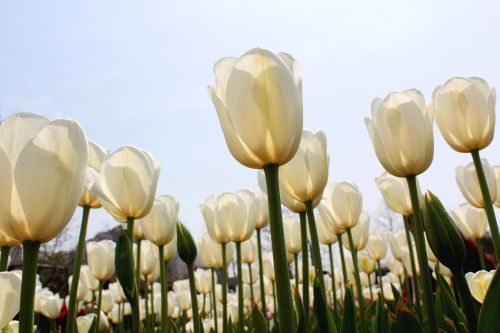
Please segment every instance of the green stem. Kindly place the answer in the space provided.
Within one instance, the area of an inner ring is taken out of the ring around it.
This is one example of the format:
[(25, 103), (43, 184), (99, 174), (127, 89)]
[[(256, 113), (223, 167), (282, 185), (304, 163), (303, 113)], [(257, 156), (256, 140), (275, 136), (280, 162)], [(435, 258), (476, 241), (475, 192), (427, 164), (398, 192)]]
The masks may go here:
[(345, 261), (345, 259), (343, 247), (341, 234), (337, 234), (338, 244), (340, 254), (342, 271), (343, 275), (344, 287), (346, 287), (348, 286), (347, 277), (347, 271)]
[(74, 333), (76, 328), (76, 307), (77, 299), (76, 299), (79, 281), (81, 267), (85, 243), (88, 221), (90, 210), (90, 206), (83, 206), (82, 219), (79, 237), (75, 258), (73, 269), (72, 281), (76, 282), (71, 285), (69, 302), (68, 307), (68, 315), (66, 325), (66, 333)]
[[(133, 299), (131, 303), (132, 313), (132, 328), (131, 333), (139, 333), (140, 329), (140, 320), (139, 303), (138, 288), (137, 281), (138, 280), (134, 279), (133, 294)], [(131, 248), (133, 243), (133, 238), (134, 218), (129, 217), (127, 220), (127, 234)], [(138, 261), (137, 265), (139, 266), (140, 264)]]
[(370, 299), (373, 304), (374, 299), (373, 298), (373, 293), (372, 289), (371, 276), (372, 273), (368, 274), (367, 273), (368, 279), (369, 288), (370, 294)]
[(147, 276), (146, 274), (144, 277), (145, 284), (144, 282), (144, 291), (145, 309), (145, 325), (144, 325), (146, 333), (147, 332), (149, 332), (149, 310), (148, 306), (149, 304), (148, 295), (149, 289), (148, 291)]
[(274, 307), (273, 316), (275, 317), (278, 312), (277, 298), (276, 291), (276, 281), (271, 281), (272, 283), (273, 297)]
[(355, 280), (358, 296), (358, 300), (360, 312), (360, 332), (368, 332), (367, 324), (365, 317), (365, 307), (364, 298), (362, 292), (359, 270), (357, 254), (357, 250), (354, 246), (352, 235), (351, 228), (346, 230), (348, 237), (350, 251), (352, 255), (353, 264), (355, 273)]
[(96, 323), (94, 327), (94, 332), (98, 332), (100, 317), (102, 298), (103, 281), (99, 281), (98, 294), (97, 306), (96, 319)]
[(264, 170), (266, 179), (269, 211), (273, 258), (276, 281), (279, 287), (277, 290), (277, 299), (279, 310), (278, 315), (280, 332), (286, 332), (287, 333), (295, 331), (294, 312), (289, 275), (289, 268), (287, 258), (283, 227), (279, 189), (279, 180), (278, 176), (279, 170), (279, 166), (275, 164), (269, 164), (264, 166)]
[(496, 261), (499, 262), (500, 260), (500, 235), (499, 230), (494, 211), (490, 193), (488, 187), (486, 179), (480, 157), (479, 150), (475, 149), (471, 153), (475, 167), (480, 186), (484, 204), (484, 209), (486, 213), (488, 220)]
[(226, 252), (226, 243), (222, 243), (224, 244), (221, 244), (222, 248), (222, 254), (223, 266), (221, 270), (222, 280), (222, 295), (223, 315), (223, 333), (227, 333), (228, 331), (228, 324), (227, 303), (227, 273)]
[(139, 298), (141, 294), (140, 269), (141, 265), (141, 240), (139, 239), (137, 240), (136, 241), (136, 259), (135, 274), (136, 284), (138, 292)]
[(295, 282), (295, 287), (297, 290), (298, 291), (299, 284), (298, 279), (299, 275), (298, 277), (298, 254), (294, 254), (294, 268), (295, 274), (294, 272)]
[(251, 263), (247, 263), (249, 271), (250, 285), (251, 302), (254, 303), (254, 298), (253, 281), (253, 276)]
[[(404, 268), (405, 275), (404, 277), (405, 283), (405, 287), (407, 292), (408, 302), (413, 303), (413, 298), (411, 297), (410, 290), (411, 290), (410, 285), (410, 279), (409, 275), (406, 270), (406, 268)], [(420, 305), (418, 305), (418, 308), (420, 308)], [(419, 318), (421, 315), (422, 314), (419, 314)]]
[(302, 261), (302, 287), (303, 303), (305, 315), (304, 322), (304, 327), (308, 327), (310, 311), (309, 298), (309, 257), (308, 252), (307, 231), (307, 227), (306, 212), (301, 212), (299, 213), (301, 232)]
[(477, 249), (480, 263), (481, 267), (481, 270), (486, 270), (486, 265), (484, 255), (484, 251), (481, 239), (477, 239), (476, 242)]
[(218, 324), (217, 307), (216, 290), (215, 275), (215, 271), (212, 267), (211, 271), (212, 295), (213, 302), (212, 306), (214, 315), (213, 317), (214, 323), (214, 331), (217, 332), (218, 332)]
[(237, 271), (238, 277), (237, 275), (238, 291), (238, 318), (239, 316), (238, 325), (238, 332), (241, 333), (243, 332), (244, 317), (243, 306), (243, 286), (242, 275), (241, 252), (241, 243), (237, 241), (236, 245), (237, 263)]
[(0, 272), (6, 271), (8, 267), (8, 263), (10, 250), (10, 246), (1, 246), (0, 268)]
[(332, 283), (333, 303), (333, 308), (335, 315), (337, 312), (337, 307), (336, 288), (335, 273), (334, 269), (333, 258), (333, 252), (332, 248), (333, 244), (328, 244), (329, 253), (330, 267), (330, 271)]
[(168, 324), (168, 318), (167, 316), (168, 308), (167, 301), (168, 303), (167, 294), (167, 280), (168, 278), (166, 274), (166, 269), (164, 261), (164, 245), (158, 246), (159, 252), (160, 277), (161, 287), (161, 328), (164, 333), (168, 332), (167, 328)]
[(319, 241), (317, 233), (316, 224), (313, 210), (312, 201), (305, 201), (309, 231), (311, 236), (311, 241), (313, 256), (313, 264), (315, 267), (317, 277), (318, 276), (321, 288), (323, 293), (325, 293), (325, 287), (321, 254), (320, 250)]
[(19, 332), (33, 332), (34, 324), (34, 296), (36, 284), (37, 265), (40, 243), (31, 241), (23, 241), (23, 265), (22, 278), (20, 302), (19, 323)]
[(187, 265), (188, 271), (189, 282), (191, 294), (191, 305), (192, 309), (194, 333), (201, 333), (200, 321), (198, 309), (197, 296), (195, 285), (194, 268), (194, 263), (193, 265), (192, 263)]
[(262, 252), (261, 235), (261, 229), (256, 229), (257, 233), (258, 251), (259, 274), (260, 289), (261, 299), (261, 309), (264, 315), (265, 316), (266, 316), (266, 312), (265, 291), (264, 287), (263, 266)]
[(409, 251), (411, 267), (412, 272), (414, 289), (413, 290), (415, 297), (416, 311), (421, 323), (423, 320), (420, 302), (420, 291), (418, 283), (418, 277), (416, 267), (416, 263), (414, 251), (412, 244), (410, 230), (410, 217), (403, 215), (403, 221), (405, 229), (406, 238)]
[(385, 297), (384, 293), (382, 277), (382, 273), (381, 269), (380, 260), (377, 260), (377, 265), (378, 271), (376, 275), (378, 276), (378, 281), (380, 289), (383, 302), (385, 302)]
[(465, 313), (469, 327), (469, 331), (473, 333), (477, 331), (477, 315), (475, 311), (472, 296), (465, 278), (465, 274), (462, 268), (457, 271), (452, 273), (458, 289), (462, 303), (462, 307)]
[(153, 284), (150, 284), (149, 287), (150, 292), (151, 308), (152, 316), (151, 321), (151, 323), (153, 330), (156, 325), (156, 316), (154, 304), (154, 288)]
[(428, 261), (425, 242), (422, 216), (420, 208), (419, 196), (417, 186), (416, 176), (408, 176), (407, 179), (412, 205), (414, 218), (413, 221), (414, 233), (421, 280), (420, 280), (423, 293), (424, 312), (427, 314), (429, 332), (437, 333), (437, 325), (435, 317), (430, 271), (428, 265)]
[(204, 292), (203, 297), (203, 307), (201, 311), (202, 317), (203, 318), (205, 317), (206, 301), (206, 295)]

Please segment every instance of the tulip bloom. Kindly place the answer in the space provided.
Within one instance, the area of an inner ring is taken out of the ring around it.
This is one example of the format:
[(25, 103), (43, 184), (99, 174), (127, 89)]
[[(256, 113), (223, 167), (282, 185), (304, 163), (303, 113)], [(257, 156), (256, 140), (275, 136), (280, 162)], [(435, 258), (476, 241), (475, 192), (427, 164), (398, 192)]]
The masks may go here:
[(345, 248), (350, 251), (359, 251), (365, 248), (368, 242), (369, 236), (369, 215), (363, 211), (360, 215), (358, 223), (350, 229), (351, 231), (353, 244), (354, 248), (352, 249), (349, 241), (347, 233), (342, 234), (342, 243)]
[[(412, 215), (413, 211), (411, 200), (409, 192), (408, 184), (405, 178), (397, 177), (385, 172), (375, 179), (376, 184), (382, 195), (388, 207), (395, 212), (405, 216), (409, 216)], [(418, 186), (418, 180), (417, 182), (419, 196), (421, 196), (420, 186)]]
[(150, 213), (139, 221), (145, 236), (149, 241), (158, 246), (168, 244), (174, 237), (176, 230), (176, 225), (178, 217), (179, 205), (177, 201), (172, 196), (166, 195), (162, 195), (155, 199)]
[(90, 269), (94, 277), (100, 281), (105, 281), (110, 279), (114, 275), (115, 271), (115, 249), (116, 245), (113, 241), (109, 240), (104, 240), (97, 242), (88, 242), (86, 246), (87, 248), (87, 258)]
[(494, 270), (488, 271), (482, 270), (475, 273), (471, 272), (466, 273), (465, 276), (469, 288), (472, 295), (476, 300), (478, 302), (482, 304), (486, 295), (487, 291), (495, 272)]
[(21, 277), (17, 273), (13, 272), (0, 272), (0, 328), (5, 327), (15, 316), (18, 312), (20, 307), (20, 299), (21, 281)]
[[(457, 166), (455, 170), (456, 180), (461, 193), (470, 204), (478, 208), (484, 208), (485, 204), (483, 198), (475, 167), (473, 161), (465, 166)], [(492, 201), (496, 200), (496, 181), (494, 172), (486, 159), (482, 159), (481, 162)]]
[(93, 313), (84, 316), (80, 316), (76, 318), (76, 322), (78, 333), (88, 333), (92, 324), (96, 317), (97, 316)]
[(347, 229), (352, 228), (357, 224), (360, 219), (362, 204), (362, 195), (355, 184), (346, 182), (342, 182), (338, 183), (332, 183), (327, 186), (324, 193), (322, 201), (318, 208), (322, 218), (328, 228), (333, 232), (338, 234), (339, 231), (343, 232)]
[(435, 119), (441, 133), (448, 144), (455, 150), (459, 152), (470, 152), (476, 149), (480, 150), (488, 146), (493, 139), (495, 126), (495, 104), (496, 100), (495, 89), (489, 86), (485, 80), (477, 77), (466, 78), (458, 77), (454, 77), (435, 89), (433, 95), (432, 106), (434, 110)]
[(374, 233), (369, 236), (367, 247), (367, 251), (371, 258), (376, 261), (380, 261), (380, 260), (384, 259), (387, 253), (387, 236), (379, 233)]
[(300, 226), (300, 222), (297, 216), (289, 216), (284, 218), (284, 231), (286, 247), (288, 252), (296, 256), (302, 249), (301, 242)]
[(474, 207), (469, 204), (464, 203), (459, 206), (451, 211), (451, 215), (457, 227), (464, 237), (475, 240), (483, 238), (485, 235), (488, 224), (486, 215), (483, 209), (479, 209)]

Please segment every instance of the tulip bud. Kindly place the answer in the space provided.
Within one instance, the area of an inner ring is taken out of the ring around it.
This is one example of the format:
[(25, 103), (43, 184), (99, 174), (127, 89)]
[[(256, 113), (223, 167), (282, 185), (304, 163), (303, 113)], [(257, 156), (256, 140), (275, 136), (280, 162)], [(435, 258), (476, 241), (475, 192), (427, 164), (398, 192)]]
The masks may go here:
[(283, 225), (285, 240), (286, 248), (289, 253), (294, 254), (298, 254), (302, 250), (301, 237), (301, 230), (300, 221), (296, 213), (292, 216), (285, 216), (283, 219)]
[(365, 123), (378, 159), (387, 172), (398, 177), (415, 176), (425, 171), (431, 165), (434, 150), (432, 122), (433, 116), (431, 111), (427, 110), (425, 99), (421, 92), (415, 89), (391, 93), (382, 100), (377, 98), (372, 101), (372, 118), (365, 118)]
[[(361, 212), (359, 222), (353, 227), (351, 229), (352, 238), (355, 250), (362, 250), (367, 245), (369, 234), (369, 215), (365, 212)], [(344, 247), (350, 251), (351, 251), (348, 237), (347, 233), (343, 233), (341, 237), (342, 237), (342, 242)]]
[(197, 250), (196, 245), (189, 230), (179, 221), (177, 224), (177, 250), (180, 258), (188, 265), (193, 265), (197, 255)]
[(376, 262), (370, 258), (370, 257), (367, 253), (361, 252), (358, 255), (359, 265), (362, 271), (367, 274), (370, 274), (374, 272), (376, 268)]
[[(216, 84), (207, 88), (217, 112), (226, 143), (231, 153), (236, 160), (247, 167), (261, 169), (267, 164), (275, 164), (282, 165), (291, 160), (299, 147), (303, 125), (301, 80), (299, 72), (299, 66), (290, 55), (283, 53), (276, 55), (267, 50), (258, 48), (249, 51), (239, 58), (227, 57), (220, 60), (214, 65)], [(247, 124), (252, 124), (251, 129)]]
[(462, 238), (460, 234), (438, 198), (428, 190), (425, 197), (424, 222), (427, 239), (430, 247), (437, 258), (441, 262), (447, 267), (454, 272), (461, 271), (465, 258), (465, 246)]
[[(382, 195), (388, 207), (395, 212), (405, 216), (409, 216), (413, 214), (413, 210), (408, 185), (406, 179), (404, 178), (393, 176), (385, 171), (383, 174), (375, 179), (376, 184)], [(417, 189), (420, 198), (421, 194), (420, 187), (417, 178)]]
[(387, 252), (387, 239), (386, 235), (383, 235), (379, 233), (375, 233), (371, 235), (370, 234), (367, 246), (367, 251), (371, 258), (376, 261), (382, 260), (386, 256)]
[(338, 183), (330, 183), (326, 188), (323, 194), (323, 199), (318, 208), (321, 216), (327, 227), (335, 234), (339, 234), (345, 231), (346, 229), (354, 227), (359, 222), (362, 206), (362, 195), (355, 184), (344, 182)]
[(250, 264), (256, 261), (258, 253), (257, 242), (255, 237), (253, 237), (248, 240), (244, 242), (241, 243), (241, 250), (242, 262), (245, 263)]
[[(407, 239), (406, 237), (406, 233), (403, 231), (397, 231), (391, 234), (390, 234), (388, 239), (389, 241), (389, 245), (394, 258), (399, 261), (401, 261), (401, 249), (404, 247), (408, 247)], [(410, 239), (412, 239), (412, 235), (410, 233)]]
[(172, 196), (166, 195), (162, 195), (155, 199), (151, 210), (149, 214), (139, 221), (140, 223), (135, 222), (135, 225), (141, 224), (145, 237), (154, 244), (159, 246), (168, 244), (174, 238), (176, 230), (176, 223), (178, 218), (179, 204)]
[[(472, 162), (465, 166), (458, 166), (455, 171), (456, 173), (456, 180), (461, 193), (470, 204), (478, 208), (484, 208), (484, 202), (478, 178), (477, 177), (476, 170), (473, 162)], [(481, 159), (481, 161), (492, 202), (496, 200), (496, 186), (495, 175), (493, 170), (486, 159)]]
[(495, 273), (495, 270), (488, 271), (482, 270), (475, 273), (471, 272), (466, 273), (465, 276), (469, 288), (472, 295), (478, 302), (482, 304), (487, 292), (492, 279)]
[(113, 241), (109, 240), (104, 240), (97, 242), (89, 242), (86, 244), (87, 254), (87, 260), (91, 271), (95, 278), (101, 281), (107, 280), (111, 278), (115, 272), (115, 267), (114, 263), (115, 259), (115, 249), (116, 245)]
[(470, 152), (475, 149), (482, 149), (488, 146), (491, 142), (494, 135), (495, 121), (495, 92), (494, 88), (490, 87), (486, 81), (477, 77), (463, 78), (459, 77), (455, 77), (450, 79), (445, 83), (434, 90), (432, 105), (435, 115), (435, 120), (441, 133), (448, 144), (454, 149), (459, 152)]
[(336, 243), (338, 239), (336, 234), (332, 233), (330, 229), (328, 229), (321, 216), (322, 215), (315, 215), (315, 219), (316, 223), (317, 231), (319, 242), (325, 245), (331, 245)]
[(14, 317), (18, 313), (20, 305), (21, 277), (17, 273), (11, 272), (0, 272), (0, 295), (2, 295), (0, 298), (0, 328), (6, 326)]

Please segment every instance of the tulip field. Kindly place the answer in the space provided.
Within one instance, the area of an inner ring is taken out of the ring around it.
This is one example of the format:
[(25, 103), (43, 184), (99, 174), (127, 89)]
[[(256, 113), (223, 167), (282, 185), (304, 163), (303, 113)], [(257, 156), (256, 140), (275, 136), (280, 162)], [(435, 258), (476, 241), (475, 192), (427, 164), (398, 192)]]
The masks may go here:
[[(131, 145), (109, 150), (90, 140), (77, 120), (49, 119), (40, 114), (25, 112), (12, 113), (0, 123), (0, 247), (0, 332), (119, 332), (197, 332), (281, 332), (400, 333), (421, 332), (491, 333), (500, 331), (500, 233), (493, 205), (500, 207), (500, 166), (491, 166), (480, 152), (494, 142), (496, 90), (480, 77), (452, 77), (426, 97), (417, 89), (389, 93), (383, 98), (374, 98), (364, 120), (377, 161), (386, 171), (372, 177), (399, 226), (392, 232), (370, 232), (371, 217), (363, 208), (363, 196), (357, 185), (349, 181), (329, 182), (330, 157), (325, 132), (304, 129), (301, 68), (294, 56), (255, 47), (239, 57), (224, 57), (214, 64), (215, 81), (207, 88), (230, 154), (244, 167), (255, 169), (255, 187), (210, 195), (199, 207), (206, 231), (198, 240), (178, 217), (182, 205), (173, 196), (156, 191), (161, 171), (153, 153)], [(41, 283), (38, 275), (40, 247), (60, 234), (78, 209), (81, 213), (79, 236), (70, 275), (63, 277), (68, 284), (68, 294), (60, 294)], [(418, 177), (430, 167), (434, 156), (434, 135), (441, 135), (452, 150), (467, 155), (471, 163), (456, 167), (456, 182), (465, 202), (448, 212), (432, 188), (421, 188)], [(117, 238), (86, 242), (88, 223), (100, 207), (123, 227)], [(168, 263), (179, 257), (188, 276), (171, 281)], [(12, 250), (22, 246), (22, 270), (11, 265)], [(234, 264), (234, 279), (230, 279), (228, 269)], [(271, 240), (264, 247), (264, 234)]]

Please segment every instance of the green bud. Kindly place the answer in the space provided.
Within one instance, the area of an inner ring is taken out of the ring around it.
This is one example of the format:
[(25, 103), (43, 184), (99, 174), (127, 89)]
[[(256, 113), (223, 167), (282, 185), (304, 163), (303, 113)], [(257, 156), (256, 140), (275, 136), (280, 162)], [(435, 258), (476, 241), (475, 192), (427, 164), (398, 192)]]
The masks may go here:
[(448, 214), (440, 201), (435, 195), (428, 191), (425, 196), (424, 221), (425, 231), (429, 245), (438, 260), (453, 272), (461, 271), (465, 258), (465, 246), (462, 238), (451, 218)]
[(177, 250), (180, 258), (188, 265), (193, 264), (197, 256), (197, 248), (192, 236), (187, 228), (180, 222), (177, 222)]

